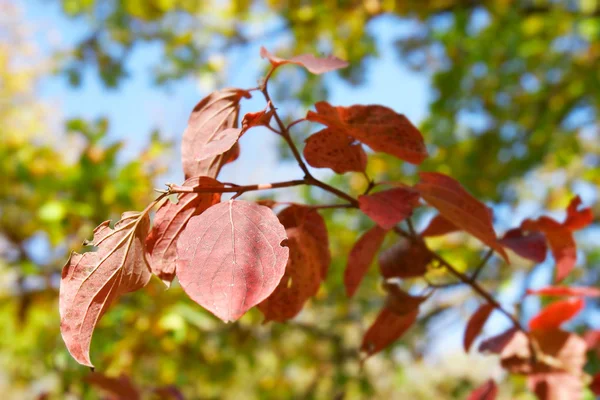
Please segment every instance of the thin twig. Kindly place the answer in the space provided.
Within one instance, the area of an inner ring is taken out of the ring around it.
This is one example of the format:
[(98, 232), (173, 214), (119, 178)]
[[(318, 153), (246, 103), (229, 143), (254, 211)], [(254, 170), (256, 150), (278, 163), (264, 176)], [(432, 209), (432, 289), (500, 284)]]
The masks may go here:
[(478, 266), (476, 268), (473, 274), (470, 279), (472, 280), (470, 281), (475, 281), (478, 277), (480, 273), (483, 269), (489, 260), (492, 256), (494, 250), (490, 248), (485, 255)]

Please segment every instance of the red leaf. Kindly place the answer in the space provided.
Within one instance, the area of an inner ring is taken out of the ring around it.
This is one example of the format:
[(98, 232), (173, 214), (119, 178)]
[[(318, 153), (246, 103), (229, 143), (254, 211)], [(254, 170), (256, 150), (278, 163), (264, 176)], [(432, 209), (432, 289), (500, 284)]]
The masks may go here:
[(270, 121), (275, 112), (273, 109), (269, 109), (271, 105), (267, 105), (267, 109), (257, 112), (250, 112), (245, 114), (242, 121), (242, 126), (244, 130), (248, 130), (252, 127), (259, 126), (268, 126), (270, 123)]
[(212, 206), (201, 214), (191, 218), (181, 234), (177, 244), (177, 276), (185, 292), (196, 302), (226, 322), (238, 319), (249, 309), (269, 296), (278, 285), (284, 273), (289, 253), (288, 248), (280, 245), (286, 238), (285, 230), (269, 208), (245, 201), (231, 200)]
[(388, 294), (386, 301), (386, 308), (398, 315), (405, 315), (417, 310), (421, 304), (429, 297), (425, 296), (413, 296), (403, 290), (395, 284), (385, 282), (384, 287)]
[(591, 287), (580, 287), (558, 286), (550, 286), (535, 290), (528, 289), (527, 292), (528, 295), (537, 295), (560, 296), (570, 296), (593, 297), (600, 297), (600, 289), (595, 288)]
[(377, 252), (381, 246), (386, 235), (387, 231), (376, 225), (362, 235), (354, 245), (349, 255), (347, 264), (344, 275), (344, 283), (347, 296), (352, 297), (363, 279)]
[(594, 349), (599, 346), (598, 345), (600, 342), (600, 330), (591, 330), (585, 332), (583, 337), (586, 343), (588, 349)]
[(499, 243), (515, 252), (520, 256), (538, 263), (545, 261), (547, 250), (546, 240), (543, 234), (535, 232), (527, 235), (525, 235), (521, 228), (515, 228), (506, 232), (503, 238), (499, 240)]
[(579, 211), (577, 209), (581, 204), (581, 200), (579, 196), (572, 199), (567, 209), (567, 216), (565, 222), (562, 224), (571, 231), (579, 230), (585, 228), (593, 222), (593, 216), (591, 208), (585, 208)]
[(111, 399), (118, 400), (136, 400), (141, 398), (140, 390), (135, 386), (127, 376), (123, 375), (117, 378), (107, 376), (97, 372), (85, 376), (85, 381), (91, 385), (99, 388), (111, 394)]
[(63, 268), (60, 289), (59, 307), (61, 319), (61, 334), (69, 351), (75, 360), (81, 364), (92, 367), (89, 355), (89, 349), (94, 328), (113, 300), (125, 293), (137, 290), (145, 286), (151, 277), (151, 273), (145, 257), (144, 248), (144, 240), (148, 233), (150, 222), (147, 214), (127, 212), (123, 214), (121, 220), (115, 224), (114, 230), (109, 227), (109, 221), (104, 222), (95, 228), (93, 240), (89, 244), (97, 247), (97, 251), (90, 251), (83, 254), (73, 253)]
[(457, 226), (442, 216), (443, 215), (438, 214), (431, 220), (429, 224), (421, 234), (421, 237), (429, 237), (440, 236), (455, 232), (460, 230)]
[(305, 158), (308, 164), (316, 168), (331, 168), (335, 173), (341, 174), (352, 171), (357, 172), (364, 172), (367, 164), (367, 157), (365, 152), (360, 143), (354, 143), (354, 139), (347, 135), (328, 128), (326, 128), (312, 135), (306, 139), (306, 145), (303, 152)]
[(317, 58), (310, 54), (305, 54), (296, 56), (289, 59), (284, 59), (276, 56), (270, 53), (263, 47), (261, 47), (260, 54), (262, 58), (267, 58), (274, 67), (290, 63), (302, 66), (310, 72), (314, 74), (322, 74), (331, 71), (347, 67), (349, 64), (345, 61), (333, 56), (329, 56), (325, 58)]
[(469, 394), (466, 400), (495, 400), (497, 396), (498, 392), (498, 388), (494, 380), (490, 379)]
[(486, 206), (472, 196), (454, 179), (440, 173), (430, 172), (419, 173), (421, 180), (416, 186), (421, 195), (428, 203), (439, 211), (441, 215), (460, 228), (471, 234), (496, 251), (509, 263), (508, 257), (503, 247), (498, 243), (492, 223), (492, 218)]
[[(239, 103), (242, 97), (250, 98), (250, 93), (240, 89), (230, 88), (211, 93), (197, 104), (192, 112), (182, 139), (182, 156), (183, 168), (186, 178), (201, 176), (207, 176), (215, 178), (224, 164), (236, 158), (239, 151), (236, 145), (224, 154), (217, 154), (218, 151), (208, 158), (202, 158), (206, 146), (217, 138), (224, 130), (237, 127), (237, 120), (239, 112)], [(225, 143), (217, 146), (217, 150), (225, 147), (233, 135), (228, 134), (222, 139)]]
[(419, 194), (415, 191), (408, 188), (399, 187), (367, 195), (361, 195), (358, 199), (360, 209), (375, 222), (384, 229), (388, 230), (393, 228), (397, 224), (412, 214), (413, 209), (418, 206), (419, 198)]
[(427, 271), (427, 267), (432, 259), (431, 254), (423, 244), (417, 242), (413, 242), (401, 239), (395, 244), (380, 255), (379, 260), (380, 271), (383, 277), (387, 279), (396, 277), (401, 278), (409, 278), (423, 276)]
[(356, 105), (349, 107), (334, 107), (326, 102), (319, 102), (315, 105), (317, 112), (309, 111), (306, 118), (310, 121), (320, 123), (339, 132), (344, 133), (367, 145), (376, 151), (387, 153), (414, 164), (420, 164), (427, 156), (427, 151), (421, 133), (404, 115), (398, 114), (389, 108), (377, 105)]
[(363, 338), (361, 347), (361, 351), (370, 356), (382, 350), (400, 338), (416, 321), (418, 314), (418, 309), (408, 314), (400, 315), (395, 313), (385, 306), (382, 310)]
[[(169, 287), (175, 275), (175, 266), (177, 258), (177, 250), (176, 243), (179, 235), (186, 225), (190, 218), (203, 212), (211, 206), (219, 202), (221, 198), (221, 193), (180, 193), (177, 205), (169, 201), (162, 204), (155, 215), (153, 227), (146, 240), (146, 250), (152, 271), (156, 275)], [(221, 183), (209, 177), (195, 177), (187, 180), (183, 185), (189, 187), (222, 187)]]
[(494, 306), (490, 304), (484, 304), (472, 315), (467, 324), (465, 332), (463, 344), (464, 350), (468, 353), (471, 346), (475, 339), (480, 333), (483, 327), (487, 321), (490, 315), (494, 311)]
[(584, 300), (577, 298), (570, 299), (553, 302), (544, 308), (544, 309), (530, 320), (529, 325), (530, 329), (555, 329), (560, 327), (565, 322), (569, 320), (579, 313), (584, 307)]
[(227, 128), (219, 132), (212, 137), (211, 140), (205, 143), (200, 143), (195, 149), (197, 156), (195, 161), (199, 162), (214, 158), (221, 155), (231, 149), (237, 142), (242, 133), (242, 129), (236, 128)]
[(590, 389), (594, 395), (599, 396), (600, 396), (600, 373), (598, 373), (594, 375), (592, 381), (589, 386)]

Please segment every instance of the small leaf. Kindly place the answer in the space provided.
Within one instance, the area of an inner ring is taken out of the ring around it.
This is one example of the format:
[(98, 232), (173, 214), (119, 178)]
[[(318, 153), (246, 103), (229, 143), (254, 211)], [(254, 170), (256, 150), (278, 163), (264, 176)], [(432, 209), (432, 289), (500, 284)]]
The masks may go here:
[(534, 290), (528, 289), (527, 292), (528, 295), (536, 295), (559, 296), (569, 296), (592, 297), (600, 297), (600, 289), (592, 287), (584, 287), (562, 286), (550, 286)]
[(317, 112), (309, 111), (306, 118), (307, 120), (320, 123), (340, 133), (344, 133), (369, 146), (375, 151), (386, 153), (413, 164), (420, 164), (428, 155), (421, 133), (404, 115), (398, 114), (389, 108), (377, 105), (356, 105), (348, 107), (334, 107), (326, 102), (318, 102), (315, 106)]
[[(221, 198), (221, 193), (180, 193), (177, 205), (169, 201), (162, 204), (155, 215), (153, 227), (146, 240), (146, 249), (152, 272), (156, 275), (169, 287), (175, 275), (175, 269), (177, 257), (177, 239), (191, 217), (200, 214), (213, 205), (219, 202)], [(195, 177), (187, 180), (183, 185), (189, 187), (223, 187), (221, 183), (209, 177)]]
[(258, 112), (250, 112), (245, 114), (242, 120), (242, 126), (244, 130), (248, 130), (252, 127), (261, 126), (269, 126), (271, 119), (275, 112), (275, 109), (268, 109), (271, 106), (267, 105), (267, 109)]
[(418, 314), (418, 309), (408, 314), (400, 315), (385, 307), (384, 307), (364, 336), (361, 346), (361, 351), (370, 356), (379, 352), (400, 338), (416, 321)]
[(481, 331), (494, 309), (494, 306), (490, 304), (485, 304), (480, 306), (476, 312), (472, 315), (467, 324), (464, 337), (463, 344), (464, 349), (466, 353), (468, 353), (472, 344)]
[(349, 255), (347, 265), (344, 274), (344, 283), (347, 296), (352, 297), (356, 291), (368, 270), (377, 252), (381, 246), (386, 235), (387, 231), (376, 225), (362, 235), (354, 245)]
[[(224, 154), (214, 154), (208, 158), (202, 158), (203, 148), (217, 138), (222, 131), (231, 128), (236, 128), (240, 105), (239, 104), (242, 97), (251, 98), (250, 92), (239, 89), (230, 88), (211, 93), (200, 101), (193, 110), (189, 119), (187, 127), (183, 135), (181, 148), (183, 168), (186, 178), (201, 176), (207, 176), (215, 178), (224, 164), (235, 159), (240, 152), (236, 144)], [(226, 135), (230, 139), (232, 135)]]
[(472, 196), (454, 179), (440, 173), (428, 172), (419, 173), (421, 180), (415, 187), (420, 192), (425, 201), (438, 210), (440, 214), (458, 227), (464, 230), (477, 238), (500, 254), (509, 263), (508, 257), (504, 249), (497, 241), (490, 214), (487, 207)]
[(232, 200), (212, 206), (201, 214), (191, 218), (177, 241), (177, 276), (185, 292), (196, 302), (226, 322), (237, 320), (249, 309), (269, 296), (278, 285), (284, 273), (289, 253), (288, 248), (280, 245), (286, 238), (285, 230), (269, 208), (245, 201)]
[(506, 232), (503, 238), (499, 240), (500, 244), (510, 249), (522, 257), (538, 263), (542, 262), (546, 259), (547, 249), (546, 240), (543, 234), (536, 232), (525, 234), (521, 228), (515, 228)]
[(565, 322), (569, 320), (579, 313), (584, 307), (584, 300), (577, 298), (573, 298), (571, 299), (563, 300), (554, 302), (545, 307), (544, 309), (530, 320), (529, 325), (530, 329), (557, 329)]
[(302, 66), (310, 72), (314, 74), (322, 74), (331, 71), (347, 67), (349, 64), (345, 61), (333, 56), (329, 56), (325, 58), (317, 58), (310, 54), (299, 55), (291, 58), (292, 59), (284, 59), (276, 56), (270, 53), (263, 47), (261, 47), (260, 54), (262, 58), (267, 58), (274, 67), (290, 63)]
[(109, 227), (110, 221), (106, 221), (95, 228), (93, 240), (88, 244), (97, 247), (96, 251), (87, 252), (83, 254), (73, 253), (63, 268), (60, 288), (59, 307), (61, 319), (61, 334), (70, 353), (78, 363), (93, 367), (89, 357), (89, 350), (94, 328), (113, 300), (126, 293), (138, 290), (147, 284), (151, 276), (150, 269), (145, 258), (144, 241), (148, 233), (150, 222), (147, 214), (127, 212), (123, 214), (121, 220), (115, 224), (114, 230)]
[(572, 199), (567, 209), (567, 216), (565, 222), (562, 224), (571, 231), (579, 230), (585, 228), (593, 222), (593, 216), (591, 208), (585, 208), (578, 211), (578, 209), (581, 204), (581, 200), (579, 196)]
[(367, 195), (361, 195), (358, 199), (360, 209), (381, 227), (387, 230), (392, 229), (395, 225), (411, 215), (414, 208), (418, 206), (419, 198), (419, 193), (409, 188), (399, 187)]
[(494, 380), (490, 379), (469, 394), (466, 400), (495, 400), (497, 396), (498, 392), (498, 388)]
[(95, 371), (85, 377), (85, 381), (91, 385), (101, 389), (111, 395), (110, 399), (119, 400), (137, 400), (141, 398), (141, 392), (131, 381), (127, 376), (123, 375), (117, 378), (107, 376)]
[(432, 260), (432, 256), (428, 249), (421, 243), (401, 239), (395, 244), (386, 250), (380, 255), (379, 260), (380, 271), (383, 277), (387, 279), (396, 277), (405, 279), (422, 276), (427, 272), (427, 267)]
[(332, 129), (326, 128), (312, 135), (306, 139), (306, 145), (303, 152), (305, 158), (308, 164), (316, 168), (329, 168), (338, 174), (342, 174), (348, 172), (364, 172), (367, 165), (367, 156), (360, 143), (355, 143), (353, 138), (343, 133), (340, 133)]
[(442, 216), (443, 215), (438, 214), (431, 220), (429, 224), (421, 234), (421, 237), (431, 237), (440, 236), (455, 232), (460, 230), (459, 228), (447, 219)]

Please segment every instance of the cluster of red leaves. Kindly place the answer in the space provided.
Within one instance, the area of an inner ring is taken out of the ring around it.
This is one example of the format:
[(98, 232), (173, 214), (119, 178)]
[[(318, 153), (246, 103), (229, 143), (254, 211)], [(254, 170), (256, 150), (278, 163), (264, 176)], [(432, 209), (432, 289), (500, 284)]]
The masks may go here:
[[(387, 297), (384, 306), (364, 335), (361, 350), (370, 357), (400, 338), (417, 320), (420, 306), (435, 289), (425, 296), (415, 296), (402, 289), (397, 281), (424, 277), (433, 261), (445, 266), (487, 300), (469, 319), (464, 336), (464, 350), (469, 351), (494, 309), (510, 315), (472, 279), (466, 278), (428, 248), (425, 238), (463, 231), (475, 237), (509, 263), (508, 250), (537, 263), (544, 261), (548, 245), (556, 262), (556, 282), (563, 280), (574, 267), (576, 251), (572, 232), (591, 224), (592, 217), (590, 209), (579, 210), (580, 200), (577, 196), (569, 205), (565, 222), (560, 223), (547, 217), (527, 221), (498, 238), (493, 225), (493, 212), (452, 178), (437, 172), (420, 172), (420, 181), (413, 187), (396, 182), (392, 188), (370, 193), (371, 185), (365, 194), (354, 198), (312, 177), (270, 100), (266, 87), (269, 77), (280, 65), (297, 64), (316, 74), (346, 67), (346, 63), (334, 57), (318, 59), (308, 54), (283, 60), (262, 49), (261, 53), (273, 66), (262, 87), (250, 90), (226, 89), (211, 93), (194, 107), (182, 140), (182, 160), (186, 181), (180, 186), (173, 186), (141, 213), (126, 213), (112, 230), (107, 220), (96, 229), (91, 244), (95, 249), (82, 254), (74, 253), (64, 268), (60, 293), (61, 333), (70, 352), (78, 362), (92, 367), (88, 352), (94, 328), (112, 301), (121, 295), (145, 287), (153, 273), (169, 286), (176, 276), (190, 298), (225, 322), (235, 321), (256, 305), (268, 321), (284, 322), (298, 314), (308, 299), (315, 296), (326, 277), (331, 259), (325, 222), (314, 206), (292, 204), (275, 214), (276, 202), (252, 202), (236, 199), (246, 191), (286, 187), (301, 184), (318, 186), (350, 202), (339, 206), (359, 208), (375, 225), (360, 236), (350, 253), (343, 281), (349, 298), (355, 294), (377, 255)], [(502, 365), (510, 372), (527, 374), (532, 389), (543, 399), (552, 398), (556, 390), (568, 390), (569, 396), (581, 388), (585, 341), (576, 335), (560, 330), (560, 326), (584, 308), (583, 296), (599, 296), (598, 289), (556, 286), (533, 291), (529, 294), (564, 296), (569, 298), (552, 303), (531, 320), (527, 331), (514, 318), (511, 330), (483, 342), (479, 350), (500, 354)], [(421, 132), (404, 116), (380, 105), (337, 107), (320, 101), (304, 120), (326, 125), (307, 139), (303, 158), (311, 167), (328, 168), (340, 174), (352, 171), (365, 173), (368, 158), (363, 145), (417, 165), (428, 156)], [(263, 125), (280, 134), (289, 143), (306, 177), (302, 180), (260, 185), (238, 186), (217, 181), (221, 167), (239, 156), (238, 139), (254, 127)], [(423, 201), (439, 212), (423, 232), (406, 232), (397, 225), (411, 216)], [(260, 90), (268, 101), (265, 110), (246, 114), (238, 128), (240, 101), (251, 96), (253, 90)], [(471, 393), (470, 399), (493, 399), (498, 389), (492, 380)], [(379, 252), (389, 231), (400, 235), (394, 244)], [(223, 192), (237, 193), (231, 200), (221, 202)], [(153, 206), (160, 204), (151, 225), (149, 214)], [(176, 202), (165, 199), (167, 194), (177, 194)], [(274, 118), (280, 130), (269, 125)]]

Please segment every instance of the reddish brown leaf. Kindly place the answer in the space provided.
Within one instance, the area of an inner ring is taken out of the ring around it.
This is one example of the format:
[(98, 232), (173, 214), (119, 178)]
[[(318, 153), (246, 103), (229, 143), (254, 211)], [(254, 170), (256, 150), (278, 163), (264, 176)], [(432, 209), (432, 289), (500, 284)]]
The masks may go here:
[(111, 399), (116, 400), (136, 400), (141, 398), (141, 392), (131, 381), (127, 376), (123, 375), (117, 378), (107, 376), (97, 372), (85, 376), (85, 381), (91, 385), (101, 389), (111, 395)]
[(600, 297), (600, 289), (591, 287), (582, 287), (560, 286), (550, 286), (539, 289), (534, 290), (528, 289), (527, 292), (528, 295), (537, 295), (560, 296), (570, 296), (593, 297)]
[(464, 337), (463, 344), (464, 350), (468, 353), (472, 344), (481, 331), (494, 309), (494, 306), (490, 304), (485, 304), (480, 306), (476, 312), (472, 315), (467, 324)]
[(289, 59), (284, 59), (276, 56), (270, 53), (262, 46), (260, 52), (261, 57), (269, 60), (274, 67), (290, 63), (302, 66), (310, 72), (314, 74), (322, 74), (331, 71), (347, 67), (349, 64), (345, 61), (331, 55), (325, 58), (316, 58), (311, 54), (307, 54), (295, 56)]
[(515, 228), (506, 232), (503, 238), (499, 240), (499, 243), (515, 252), (520, 256), (538, 263), (542, 262), (546, 259), (547, 249), (546, 240), (543, 234), (535, 232), (525, 235), (521, 228)]
[(487, 207), (468, 193), (456, 180), (440, 173), (428, 172), (419, 173), (421, 180), (416, 186), (421, 195), (428, 203), (439, 211), (441, 215), (460, 228), (471, 234), (496, 251), (508, 262), (508, 257), (503, 247), (498, 243), (492, 223), (492, 219)]
[(567, 216), (565, 222), (562, 224), (571, 231), (579, 230), (585, 228), (593, 222), (593, 216), (591, 208), (585, 208), (578, 211), (578, 209), (581, 204), (581, 200), (579, 196), (572, 199), (567, 209)]
[(258, 112), (250, 112), (245, 114), (242, 120), (242, 126), (245, 131), (252, 127), (259, 126), (268, 126), (270, 123), (270, 121), (275, 112), (276, 111), (272, 109), (268, 109), (270, 107), (268, 104), (267, 109)]
[(544, 233), (551, 249), (552, 254), (556, 263), (556, 282), (562, 281), (572, 270), (575, 266), (576, 262), (576, 244), (572, 235), (571, 231), (556, 221), (548, 217), (541, 217), (536, 220), (524, 220), (520, 228), (530, 231), (540, 231)]
[(459, 228), (447, 219), (442, 216), (443, 215), (438, 214), (431, 220), (429, 224), (421, 234), (422, 237), (429, 237), (440, 236), (455, 232), (460, 230)]
[(421, 133), (404, 115), (398, 114), (389, 108), (377, 105), (356, 105), (349, 107), (334, 107), (326, 102), (318, 102), (315, 106), (317, 112), (309, 111), (306, 118), (310, 121), (320, 123), (339, 132), (347, 135), (367, 145), (376, 151), (386, 153), (397, 157), (405, 161), (415, 164), (420, 164), (428, 155)]
[(335, 173), (341, 174), (352, 171), (357, 172), (364, 172), (367, 164), (367, 157), (365, 152), (360, 143), (354, 143), (354, 139), (347, 135), (328, 128), (326, 128), (312, 135), (306, 139), (306, 145), (303, 152), (307, 163), (313, 167), (318, 168), (331, 168)]
[(73, 253), (63, 269), (60, 289), (59, 306), (61, 321), (61, 334), (71, 355), (81, 364), (93, 367), (89, 357), (89, 349), (94, 328), (113, 300), (126, 293), (140, 289), (148, 283), (151, 273), (144, 253), (144, 241), (148, 233), (150, 223), (147, 213), (135, 213), (129, 212), (123, 214), (121, 220), (115, 224), (114, 230), (109, 227), (110, 221), (105, 221), (95, 229), (93, 240), (88, 244), (97, 247), (96, 251), (90, 251), (83, 254)]
[(520, 347), (523, 340), (525, 348), (527, 345), (527, 340), (524, 334), (520, 332), (514, 328), (511, 328), (503, 333), (488, 339), (484, 340), (480, 345), (478, 350), (481, 352), (488, 352), (496, 354), (500, 354), (510, 345), (514, 345), (514, 343), (518, 342)]
[[(216, 139), (224, 130), (237, 127), (237, 122), (239, 111), (239, 103), (242, 97), (250, 98), (250, 93), (240, 89), (230, 88), (211, 93), (197, 104), (192, 112), (182, 139), (182, 156), (183, 168), (186, 178), (201, 176), (207, 176), (215, 178), (224, 164), (236, 158), (239, 151), (235, 145), (224, 154), (215, 154), (208, 158), (203, 158), (203, 148)], [(230, 134), (225, 136), (230, 139)], [(228, 147), (224, 145), (220, 147)]]
[(388, 294), (386, 301), (386, 308), (398, 315), (405, 315), (411, 313), (419, 308), (419, 306), (429, 297), (425, 296), (413, 296), (406, 292), (396, 285), (391, 283), (385, 283), (384, 288)]
[(191, 218), (177, 241), (177, 276), (185, 292), (196, 302), (226, 322), (238, 319), (249, 309), (269, 296), (278, 285), (284, 273), (289, 253), (288, 248), (280, 245), (286, 238), (285, 230), (269, 208), (245, 201), (232, 200), (212, 206), (201, 214)]
[(592, 381), (589, 386), (590, 391), (591, 390), (594, 395), (599, 396), (600, 396), (600, 373), (598, 373), (593, 376)]
[(382, 350), (400, 338), (416, 321), (418, 314), (418, 309), (408, 314), (400, 315), (385, 307), (382, 310), (368, 330), (363, 338), (360, 350), (370, 356)]
[(529, 325), (530, 329), (555, 329), (560, 327), (565, 322), (569, 320), (579, 313), (584, 307), (584, 300), (579, 298), (572, 298), (570, 299), (557, 301), (550, 304), (543, 309), (535, 316), (530, 320)]
[(466, 400), (495, 400), (497, 396), (498, 392), (498, 388), (494, 380), (490, 379), (470, 393)]
[(286, 231), (288, 235), (288, 246), (291, 251), (284, 275), (276, 289), (258, 307), (265, 317), (265, 322), (272, 320), (282, 322), (292, 318), (301, 311), (306, 301), (315, 295), (319, 289), (321, 281), (321, 262), (319, 252), (319, 244), (314, 237), (301, 228), (288, 228)]
[(242, 133), (242, 129), (236, 128), (227, 128), (219, 132), (212, 137), (211, 140), (205, 143), (201, 143), (197, 146), (196, 151), (197, 156), (195, 161), (199, 162), (212, 159), (223, 154), (232, 148), (237, 142)]
[(347, 264), (344, 275), (344, 283), (347, 296), (352, 297), (363, 279), (377, 252), (381, 246), (386, 235), (387, 231), (376, 225), (362, 235), (354, 245), (349, 255)]
[(367, 195), (361, 195), (358, 199), (360, 209), (375, 222), (384, 229), (392, 229), (395, 225), (411, 215), (414, 208), (418, 206), (419, 198), (419, 194), (410, 188), (399, 187)]
[(425, 246), (421, 243), (400, 239), (399, 241), (380, 255), (379, 260), (380, 271), (383, 277), (387, 279), (396, 277), (401, 278), (409, 278), (423, 276), (427, 271), (427, 267), (432, 259), (431, 254)]
[[(179, 235), (186, 225), (190, 218), (203, 212), (211, 206), (219, 202), (221, 198), (221, 193), (180, 193), (177, 204), (168, 201), (162, 204), (155, 215), (153, 227), (146, 240), (146, 250), (152, 271), (156, 275), (169, 287), (175, 275), (175, 270), (177, 255), (176, 243)], [(187, 180), (183, 185), (189, 187), (222, 187), (221, 183), (209, 177), (195, 177)]]

